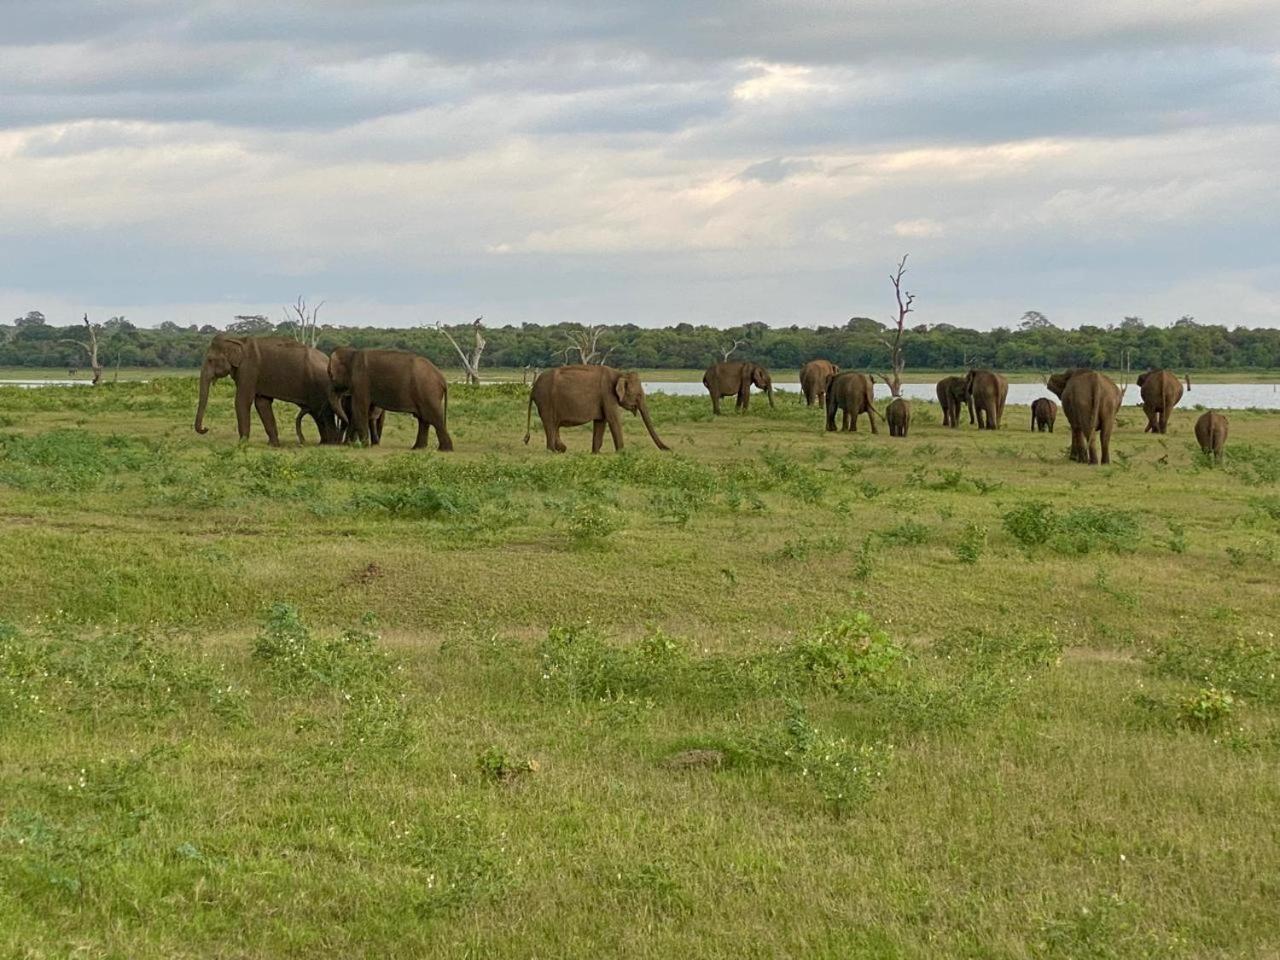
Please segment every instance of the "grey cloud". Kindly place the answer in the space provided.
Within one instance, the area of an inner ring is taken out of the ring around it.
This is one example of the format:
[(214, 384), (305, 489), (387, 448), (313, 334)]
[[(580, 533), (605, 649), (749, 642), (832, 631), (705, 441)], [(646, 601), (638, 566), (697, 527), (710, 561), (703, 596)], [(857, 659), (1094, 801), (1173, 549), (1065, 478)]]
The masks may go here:
[(737, 179), (745, 181), (754, 181), (770, 184), (779, 183), (796, 174), (811, 172), (818, 168), (812, 160), (783, 158), (779, 157), (752, 164), (737, 175)]

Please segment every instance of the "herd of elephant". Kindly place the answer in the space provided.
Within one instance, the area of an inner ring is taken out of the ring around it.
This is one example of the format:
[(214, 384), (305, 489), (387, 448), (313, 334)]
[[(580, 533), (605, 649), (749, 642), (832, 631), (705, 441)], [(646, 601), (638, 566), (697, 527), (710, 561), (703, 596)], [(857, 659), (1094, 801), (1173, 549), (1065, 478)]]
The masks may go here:
[[(235, 409), (239, 438), (249, 437), (251, 407), (256, 408), (272, 446), (280, 443), (272, 403), (279, 399), (299, 406), (294, 428), (301, 443), (303, 419), (315, 420), (322, 443), (379, 443), (386, 411), (411, 413), (419, 423), (414, 449), (425, 447), (434, 427), (441, 452), (454, 449), (447, 427), (447, 383), (441, 371), (427, 359), (407, 351), (339, 347), (330, 355), (291, 339), (272, 337), (243, 337), (220, 334), (213, 339), (202, 366), (195, 430), (202, 435), (210, 388), (215, 379), (231, 376), (236, 385)], [(607, 427), (616, 450), (623, 447), (621, 410), (639, 415), (656, 447), (667, 450), (653, 427), (639, 374), (600, 365), (568, 365), (543, 371), (533, 383), (528, 402), (525, 444), (529, 443), (533, 407), (537, 407), (549, 451), (564, 452), (560, 428), (593, 423), (592, 453), (600, 452)], [(1072, 369), (1047, 377), (1046, 385), (1058, 398), (1072, 431), (1071, 459), (1088, 464), (1110, 463), (1110, 442), (1123, 392), (1110, 378), (1089, 369)], [(912, 409), (906, 398), (893, 397), (882, 416), (874, 405), (874, 377), (819, 359), (804, 364), (799, 377), (806, 404), (825, 407), (827, 431), (835, 431), (838, 412), (845, 431), (856, 431), (858, 418), (865, 413), (875, 434), (877, 416), (885, 420), (891, 436), (907, 437)], [(936, 384), (945, 427), (958, 428), (963, 409), (980, 431), (1001, 427), (1009, 380), (991, 370), (971, 370), (964, 376), (945, 377)], [(764, 391), (773, 406), (773, 381), (767, 368), (749, 361), (726, 361), (711, 365), (702, 378), (717, 416), (721, 399), (736, 395), (736, 409), (747, 409), (752, 387)], [(1166, 433), (1170, 414), (1184, 393), (1180, 380), (1168, 370), (1152, 370), (1137, 377), (1149, 432)], [(1211, 410), (1197, 420), (1194, 431), (1202, 449), (1220, 461), (1227, 436), (1227, 418)], [(1031, 429), (1053, 432), (1059, 406), (1046, 396), (1031, 404)]]

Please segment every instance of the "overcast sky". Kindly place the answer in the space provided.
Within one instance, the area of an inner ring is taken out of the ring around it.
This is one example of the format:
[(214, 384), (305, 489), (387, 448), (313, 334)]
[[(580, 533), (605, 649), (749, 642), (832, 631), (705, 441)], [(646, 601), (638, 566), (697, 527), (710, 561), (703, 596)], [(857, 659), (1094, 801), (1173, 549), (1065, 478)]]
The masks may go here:
[(1276, 0), (788, 0), (437, 0), (428, 4), (382, 0), (0, 0), (0, 318), (40, 308), (55, 322), (123, 313), (137, 324), (229, 322), (237, 312), (271, 315), (300, 294), (326, 301), (322, 321), (392, 325), (466, 321), (481, 313), (493, 324), (561, 321), (830, 324), (858, 315), (889, 317), (889, 269), (908, 251), (917, 322), (1013, 326), (1031, 308), (1061, 325), (1116, 322), (1128, 313), (1166, 324), (1187, 313), (1210, 323), (1280, 326), (1280, 16)]

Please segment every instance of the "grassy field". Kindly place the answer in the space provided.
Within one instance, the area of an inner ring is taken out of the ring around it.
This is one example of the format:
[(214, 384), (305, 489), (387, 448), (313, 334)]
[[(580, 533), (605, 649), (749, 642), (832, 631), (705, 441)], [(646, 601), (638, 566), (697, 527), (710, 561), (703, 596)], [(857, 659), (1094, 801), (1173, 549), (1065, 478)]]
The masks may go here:
[(26, 957), (679, 957), (1262, 958), (1280, 955), (1280, 415), (1233, 412), (1227, 464), (1215, 469), (1193, 447), (1190, 411), (1177, 414), (1167, 437), (1143, 435), (1141, 412), (1125, 408), (1107, 469), (1067, 463), (1068, 432), (1029, 434), (1025, 408), (1012, 408), (1000, 433), (941, 429), (937, 408), (918, 403), (911, 437), (833, 434), (792, 394), (713, 421), (706, 398), (653, 397), (654, 422), (675, 453), (657, 453), (633, 420), (625, 453), (589, 456), (589, 428), (567, 431), (568, 456), (522, 445), (526, 392), (518, 385), (451, 389), (450, 423), (458, 453), (410, 452), (410, 419), (392, 414), (380, 449), (267, 448), (260, 425), (238, 445), (227, 383), (214, 389), (207, 437), (192, 433), (196, 383), (182, 378), (88, 388), (0, 389), (0, 956)]

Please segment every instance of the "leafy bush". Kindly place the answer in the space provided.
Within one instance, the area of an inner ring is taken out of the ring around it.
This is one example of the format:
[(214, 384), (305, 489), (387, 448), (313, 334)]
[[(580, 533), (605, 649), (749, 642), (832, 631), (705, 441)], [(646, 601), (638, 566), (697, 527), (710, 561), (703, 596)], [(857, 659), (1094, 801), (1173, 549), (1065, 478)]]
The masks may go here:
[(987, 530), (984, 526), (974, 521), (968, 521), (965, 526), (959, 538), (953, 548), (953, 553), (959, 561), (969, 564), (975, 564), (980, 558), (986, 547), (987, 541)]
[(1234, 699), (1231, 694), (1216, 687), (1211, 686), (1197, 690), (1182, 699), (1179, 704), (1179, 714), (1181, 722), (1185, 725), (1197, 729), (1206, 730), (1216, 728), (1234, 712)]
[(788, 652), (794, 665), (793, 670), (811, 685), (839, 692), (863, 683), (886, 684), (906, 657), (904, 651), (881, 630), (875, 627), (869, 615), (860, 611), (849, 616), (828, 621), (813, 634), (797, 640)]
[(1053, 506), (1043, 501), (1030, 501), (1006, 512), (1003, 517), (1003, 528), (1026, 549), (1047, 545), (1062, 553), (1087, 554), (1100, 544), (1118, 552), (1130, 552), (1135, 549), (1137, 539), (1141, 532), (1141, 522), (1134, 512), (1107, 508), (1081, 507), (1059, 514)]
[(1150, 656), (1149, 663), (1158, 674), (1230, 691), (1261, 703), (1280, 704), (1280, 649), (1271, 637), (1223, 636), (1217, 627), (1211, 632), (1205, 635), (1172, 637), (1160, 642)]
[(906, 520), (896, 526), (880, 532), (879, 537), (886, 543), (905, 545), (917, 545), (926, 542), (929, 538), (930, 532), (928, 527), (913, 520)]

